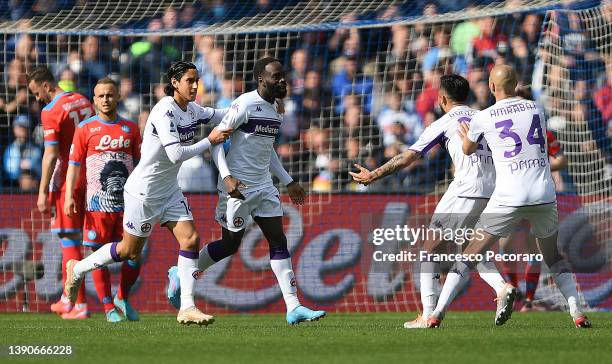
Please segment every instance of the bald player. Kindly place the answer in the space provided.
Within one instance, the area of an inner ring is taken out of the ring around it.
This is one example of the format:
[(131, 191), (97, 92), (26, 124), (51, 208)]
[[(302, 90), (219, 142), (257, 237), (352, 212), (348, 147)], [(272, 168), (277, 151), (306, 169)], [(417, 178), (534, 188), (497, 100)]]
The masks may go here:
[[(427, 323), (430, 328), (439, 326), (452, 299), (456, 294), (463, 281), (469, 279), (469, 272), (477, 263), (475, 255), (483, 253), (502, 237), (508, 236), (519, 221), (524, 219), (529, 222), (545, 262), (549, 266), (555, 282), (567, 300), (575, 327), (590, 328), (591, 324), (581, 310), (576, 283), (570, 266), (562, 257), (557, 249), (558, 219), (556, 196), (546, 148), (546, 125), (544, 115), (534, 102), (516, 96), (517, 77), (515, 71), (508, 65), (497, 65), (492, 69), (489, 80), (489, 87), (496, 100), (494, 105), (474, 115), (470, 124), (462, 123), (458, 131), (463, 143), (463, 152), (468, 156), (476, 151), (480, 139), (484, 137), (491, 150), (496, 172), (496, 181), (493, 193), (476, 226), (482, 231), (481, 238), (472, 239), (464, 251), (464, 257), (472, 258), (457, 262), (448, 274), (437, 305)], [(506, 319), (510, 318), (517, 290), (510, 290), (505, 297), (501, 297)]]

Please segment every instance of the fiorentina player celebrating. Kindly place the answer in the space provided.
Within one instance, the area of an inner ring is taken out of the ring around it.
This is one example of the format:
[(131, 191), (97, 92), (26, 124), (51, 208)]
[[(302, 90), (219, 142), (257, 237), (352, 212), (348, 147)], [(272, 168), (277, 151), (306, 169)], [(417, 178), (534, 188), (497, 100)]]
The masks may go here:
[[(454, 166), (454, 178), (446, 192), (437, 205), (431, 223), (431, 228), (456, 231), (473, 228), (493, 191), (495, 174), (490, 152), (484, 140), (473, 155), (467, 156), (462, 152), (462, 142), (456, 131), (461, 122), (469, 122), (477, 111), (465, 105), (469, 92), (469, 82), (459, 75), (445, 75), (440, 78), (440, 88), (438, 96), (438, 102), (445, 115), (430, 125), (408, 150), (394, 157), (382, 166), (371, 172), (359, 165), (354, 165), (361, 171), (357, 173), (349, 172), (355, 181), (366, 185), (409, 166), (423, 156), (435, 145), (442, 144), (451, 156)], [(404, 327), (410, 329), (427, 327), (427, 320), (435, 307), (440, 289), (440, 262), (430, 259), (423, 259), (420, 265), (420, 287), (423, 312), (415, 320), (404, 323)], [(506, 284), (493, 262), (483, 262), (477, 267), (481, 277), (495, 290), (498, 297), (498, 314), (503, 311), (505, 297), (513, 292), (514, 287)], [(446, 251), (442, 240), (435, 235), (424, 243), (424, 252), (429, 253), (438, 253)]]
[[(44, 213), (52, 211), (53, 217), (51, 227), (52, 232), (57, 233), (61, 241), (62, 251), (62, 281), (66, 280), (65, 267), (68, 260), (75, 259), (81, 259), (81, 231), (83, 223), (83, 213), (82, 208), (84, 197), (84, 178), (80, 175), (76, 180), (75, 189), (73, 196), (79, 211), (71, 216), (65, 215), (63, 208), (66, 190), (65, 179), (68, 166), (69, 151), (76, 125), (94, 114), (94, 110), (87, 98), (77, 93), (63, 91), (57, 84), (51, 71), (43, 65), (33, 69), (28, 75), (28, 87), (37, 100), (45, 105), (41, 113), (41, 118), (44, 134), (45, 145), (42, 163), (42, 170), (37, 205), (40, 212)], [(85, 297), (84, 287), (79, 290), (75, 305), (63, 295), (59, 301), (51, 305), (51, 310), (65, 319), (83, 319), (89, 317)]]
[[(546, 150), (546, 125), (544, 116), (533, 101), (526, 100), (515, 96), (517, 80), (515, 71), (508, 65), (496, 65), (491, 72), (489, 82), (490, 89), (496, 99), (496, 104), (474, 115), (470, 124), (461, 124), (459, 131), (463, 141), (463, 152), (468, 155), (477, 150), (480, 138), (484, 136), (491, 150), (496, 172), (496, 182), (494, 191), (477, 224), (484, 232), (470, 241), (464, 252), (467, 257), (482, 253), (500, 238), (508, 235), (520, 220), (526, 219), (530, 224), (545, 262), (550, 267), (550, 271), (556, 284), (568, 302), (572, 318), (576, 327), (590, 328), (591, 324), (581, 310), (576, 282), (568, 262), (563, 259), (557, 248), (558, 220), (557, 205), (555, 191)], [(428, 320), (428, 327), (438, 327), (452, 299), (456, 294), (463, 280), (469, 277), (469, 271), (475, 262), (466, 259), (466, 262), (457, 262), (447, 277), (436, 308)], [(508, 305), (507, 310), (501, 314), (508, 319), (512, 312), (512, 305)]]
[[(270, 171), (287, 187), (289, 195), (293, 203), (300, 205), (304, 202), (305, 192), (301, 186), (290, 177), (283, 167), (274, 149), (274, 141), (279, 132), (282, 119), (275, 106), (275, 100), (285, 98), (287, 85), (283, 67), (278, 59), (267, 57), (256, 61), (254, 68), (254, 78), (259, 85), (256, 90), (243, 94), (235, 100), (218, 127), (235, 129), (231, 139), (231, 145), (226, 157), (223, 146), (218, 145), (213, 148), (213, 157), (217, 163), (220, 172), (218, 187), (220, 193), (216, 213), (216, 219), (222, 227), (222, 239), (209, 244), (200, 251), (199, 269), (203, 271), (215, 263), (235, 253), (239, 247), (246, 228), (252, 217), (261, 229), (269, 244), (270, 252), (270, 265), (279, 283), (287, 309), (286, 319), (289, 324), (297, 324), (304, 321), (315, 321), (325, 316), (325, 311), (313, 311), (301, 305), (297, 296), (297, 288), (282, 222), (283, 212), (278, 190), (274, 187)], [(178, 301), (182, 302), (184, 296), (182, 282), (177, 282), (174, 267), (169, 270), (169, 285), (168, 296), (173, 305), (178, 306)]]
[[(546, 308), (537, 306), (533, 302), (538, 284), (540, 275), (540, 267), (541, 265), (539, 261), (528, 261), (524, 274), (525, 286), (524, 302), (520, 312), (525, 312), (542, 310)], [(551, 172), (553, 172), (565, 169), (567, 165), (567, 159), (563, 152), (561, 145), (552, 131), (546, 130), (547, 151)], [(503, 262), (504, 273), (512, 285), (518, 288), (518, 279), (517, 264), (508, 262)], [(506, 254), (512, 253), (516, 231), (511, 233), (508, 237), (500, 239), (500, 251)], [(527, 253), (532, 254), (539, 254), (535, 238), (532, 234), (526, 233), (525, 242)]]
[[(84, 229), (84, 244), (96, 251), (105, 244), (120, 241), (122, 234), (122, 220), (124, 207), (123, 198), (123, 189), (128, 176), (140, 158), (140, 149), (141, 139), (138, 125), (117, 115), (117, 105), (119, 98), (117, 84), (110, 78), (100, 79), (94, 89), (94, 102), (98, 115), (83, 121), (76, 129), (72, 144), (66, 180), (66, 195), (64, 205), (64, 212), (68, 217), (78, 213), (81, 207), (77, 205), (73, 195), (77, 179), (83, 166), (86, 172), (86, 203)], [(138, 314), (127, 301), (130, 288), (138, 277), (140, 268), (137, 261), (128, 260), (122, 263), (120, 285), (117, 295), (113, 301), (111, 291), (110, 274), (106, 267), (93, 270), (92, 275), (98, 296), (105, 309), (107, 321), (114, 322), (138, 320)]]
[(153, 108), (145, 126), (143, 137), (140, 162), (129, 177), (124, 187), (124, 196), (123, 239), (119, 242), (104, 245), (82, 261), (71, 260), (67, 264), (67, 276), (64, 293), (73, 301), (86, 272), (115, 262), (139, 259), (146, 240), (155, 224), (159, 222), (170, 230), (180, 245), (178, 260), (178, 274), (183, 290), (181, 306), (177, 318), (180, 323), (207, 325), (214, 321), (213, 317), (203, 313), (195, 306), (193, 292), (196, 278), (199, 274), (198, 265), (199, 236), (196, 230), (190, 208), (178, 184), (177, 175), (181, 162), (200, 154), (212, 145), (222, 143), (231, 133), (230, 129), (223, 130), (215, 129), (206, 138), (194, 144), (195, 129), (200, 124), (221, 119), (226, 111), (199, 106), (194, 101), (197, 93), (199, 78), (194, 64), (180, 61), (172, 64), (167, 73), (168, 83), (165, 88), (166, 97), (162, 98)]

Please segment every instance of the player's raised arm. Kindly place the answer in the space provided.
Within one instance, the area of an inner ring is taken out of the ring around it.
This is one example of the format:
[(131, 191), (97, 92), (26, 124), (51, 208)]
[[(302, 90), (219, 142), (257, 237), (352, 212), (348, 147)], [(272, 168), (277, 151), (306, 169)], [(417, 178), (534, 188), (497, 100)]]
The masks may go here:
[(360, 170), (357, 172), (349, 172), (355, 181), (362, 184), (367, 185), (377, 180), (409, 166), (417, 160), (421, 155), (425, 155), (433, 146), (442, 142), (445, 128), (445, 120), (439, 119), (426, 128), (416, 142), (407, 150), (395, 156), (383, 165), (377, 168), (373, 172), (357, 164), (353, 165)]
[(367, 185), (377, 180), (409, 166), (420, 157), (419, 153), (413, 150), (408, 150), (395, 156), (383, 165), (372, 171), (370, 171), (364, 167), (358, 164), (353, 165), (360, 170), (358, 173), (353, 172), (349, 172), (355, 181), (364, 185)]

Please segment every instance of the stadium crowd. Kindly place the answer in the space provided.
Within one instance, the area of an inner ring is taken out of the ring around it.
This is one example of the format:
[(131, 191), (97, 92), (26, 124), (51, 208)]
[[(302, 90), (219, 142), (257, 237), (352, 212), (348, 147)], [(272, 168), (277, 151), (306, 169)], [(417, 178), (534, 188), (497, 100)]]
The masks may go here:
[[(563, 38), (568, 51), (562, 62), (570, 72), (565, 76), (559, 67), (546, 68), (544, 57), (535, 57), (541, 47), (542, 13), (526, 13), (445, 23), (402, 25), (365, 29), (339, 27), (334, 31), (307, 31), (294, 35), (280, 35), (285, 45), (274, 54), (285, 62), (290, 90), (284, 102), (285, 115), (277, 151), (289, 172), (316, 191), (365, 191), (365, 187), (354, 184), (347, 174), (353, 163), (358, 162), (371, 169), (410, 146), (424, 129), (442, 115), (437, 103), (439, 76), (452, 71), (468, 78), (472, 91), (468, 102), (474, 108), (483, 109), (494, 103), (487, 84), (488, 72), (495, 64), (508, 63), (516, 68), (520, 78), (520, 87), (544, 106), (550, 117), (584, 122), (594, 141), (579, 148), (597, 151), (607, 162), (608, 174), (612, 164), (612, 57), (601, 57), (595, 50), (598, 40), (592, 38), (579, 19), (559, 13), (560, 29), (544, 29)], [(253, 88), (252, 76), (243, 72), (245, 62), (252, 62), (266, 52), (262, 44), (245, 36), (219, 37), (197, 34), (193, 36), (160, 36), (161, 32), (198, 25), (205, 18), (212, 22), (227, 18), (230, 14), (253, 15), (281, 6), (283, 2), (258, 0), (242, 13), (232, 10), (237, 3), (211, 0), (177, 9), (167, 9), (162, 16), (132, 26), (146, 27), (151, 33), (146, 37), (38, 35), (25, 33), (0, 35), (5, 63), (0, 80), (0, 143), (2, 150), (0, 176), (5, 190), (37, 191), (42, 151), (42, 131), (38, 120), (41, 107), (28, 92), (25, 75), (32, 65), (49, 64), (64, 90), (80, 92), (90, 98), (97, 80), (109, 75), (119, 82), (121, 96), (120, 115), (139, 122), (142, 131), (150, 109), (163, 95), (163, 71), (175, 60), (193, 60), (201, 76), (198, 103), (219, 108), (228, 107), (235, 96)], [(437, 146), (416, 164), (398, 174), (367, 187), (368, 191), (430, 192), (453, 171), (449, 158)], [(184, 162), (179, 176), (183, 190), (190, 192), (216, 191), (216, 172), (209, 153)], [(41, 1), (4, 1), (0, 7), (5, 20), (18, 20), (71, 7), (85, 1), (73, 0)], [(469, 6), (467, 1), (455, 1), (452, 6), (429, 0), (406, 8), (391, 6), (376, 16), (382, 20), (414, 15), (415, 8), (426, 16)], [(560, 104), (559, 96), (545, 92), (541, 82), (543, 73), (550, 78), (550, 84), (566, 82), (577, 102), (571, 108)], [(559, 190), (572, 191), (572, 179), (566, 175), (556, 184)], [(603, 0), (602, 13), (612, 22), (612, 1)], [(359, 20), (348, 14), (341, 21), (349, 23)], [(247, 56), (237, 48), (249, 49)], [(508, 1), (508, 6), (515, 6), (517, 1)]]

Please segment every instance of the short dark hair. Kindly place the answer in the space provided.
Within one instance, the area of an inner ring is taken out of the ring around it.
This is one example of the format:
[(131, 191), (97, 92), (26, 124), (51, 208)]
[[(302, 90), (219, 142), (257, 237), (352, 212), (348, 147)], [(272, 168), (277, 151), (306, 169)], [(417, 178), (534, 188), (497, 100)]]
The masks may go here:
[(52, 72), (47, 67), (43, 66), (37, 66), (31, 70), (27, 75), (27, 82), (29, 83), (33, 81), (37, 83), (46, 82), (55, 83), (55, 78)]
[(100, 79), (99, 79), (96, 84), (96, 85), (105, 84), (110, 84), (114, 86), (116, 88), (118, 88), (118, 85), (116, 81), (115, 81), (110, 77), (105, 77)]
[(469, 95), (470, 90), (468, 81), (463, 77), (459, 75), (453, 74), (448, 75), (444, 75), (440, 77), (440, 88), (444, 90), (447, 94), (450, 99), (456, 102), (465, 102)]
[(168, 70), (166, 75), (168, 82), (164, 87), (164, 91), (167, 96), (173, 96), (174, 92), (174, 88), (172, 85), (172, 79), (180, 80), (185, 73), (190, 69), (198, 69), (192, 62), (177, 61), (177, 62), (172, 63)]
[(265, 71), (265, 67), (269, 64), (275, 62), (277, 62), (282, 63), (277, 58), (271, 57), (265, 57), (256, 61), (253, 71), (254, 80), (257, 82), (260, 75)]

